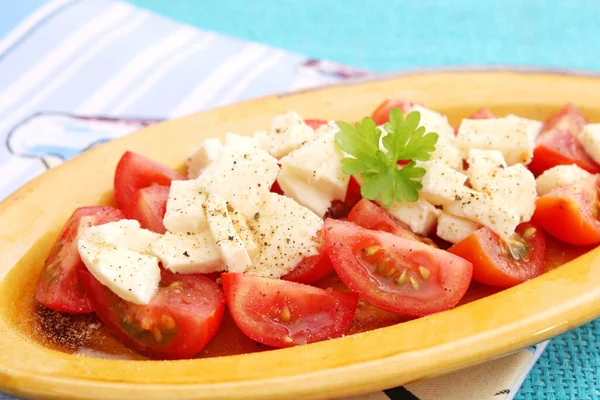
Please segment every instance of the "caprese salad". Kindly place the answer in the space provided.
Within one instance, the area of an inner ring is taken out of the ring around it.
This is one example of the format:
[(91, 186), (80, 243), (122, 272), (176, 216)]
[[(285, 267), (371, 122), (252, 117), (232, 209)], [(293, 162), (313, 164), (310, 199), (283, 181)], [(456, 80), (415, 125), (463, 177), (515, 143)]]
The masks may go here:
[[(374, 113), (355, 124), (303, 119), (294, 111), (274, 118), (269, 129), (248, 137), (227, 132), (224, 139), (206, 138), (186, 159), (186, 176), (139, 154), (126, 151), (117, 165), (114, 180), (115, 207), (93, 206), (78, 208), (67, 221), (42, 270), (36, 293), (37, 302), (51, 310), (76, 314), (95, 313), (118, 340), (144, 356), (162, 359), (193, 358), (218, 332), (224, 314), (228, 312), (241, 332), (257, 343), (276, 348), (301, 345), (343, 336), (352, 323), (359, 301), (390, 312), (420, 317), (456, 306), (473, 281), (505, 289), (542, 274), (553, 241), (576, 245), (600, 244), (597, 174), (600, 170), (600, 124), (589, 124), (581, 112), (569, 104), (544, 122), (513, 116), (497, 117), (483, 108), (453, 128), (444, 115), (409, 101), (386, 100)], [(335, 274), (345, 285), (337, 291), (319, 282)]]

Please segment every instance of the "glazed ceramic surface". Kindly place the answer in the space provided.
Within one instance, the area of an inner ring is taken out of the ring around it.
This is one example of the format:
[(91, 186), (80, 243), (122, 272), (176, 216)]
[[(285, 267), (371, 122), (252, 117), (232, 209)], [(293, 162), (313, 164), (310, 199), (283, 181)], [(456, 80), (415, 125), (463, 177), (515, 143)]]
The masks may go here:
[(43, 262), (66, 219), (77, 206), (113, 203), (112, 182), (115, 165), (125, 150), (132, 150), (175, 167), (180, 167), (186, 154), (206, 137), (220, 137), (229, 131), (247, 135), (266, 127), (274, 116), (294, 109), (304, 117), (353, 121), (369, 114), (384, 98), (391, 97), (415, 100), (448, 115), (453, 125), (483, 105), (498, 115), (512, 113), (541, 120), (568, 101), (582, 108), (591, 121), (600, 122), (600, 78), (552, 73), (492, 72), (432, 72), (354, 83), (297, 93), (268, 97), (225, 107), (157, 125), (91, 150), (34, 180), (8, 198), (0, 207), (0, 390), (27, 397), (105, 399), (115, 398), (180, 399), (221, 399), (244, 398), (269, 399), (332, 398), (374, 391), (429, 377), (485, 361), (544, 340), (600, 316), (600, 250), (595, 250), (536, 279), (448, 311), (396, 325), (329, 341), (294, 348), (249, 354), (181, 361), (111, 360), (72, 355), (42, 346), (27, 322), (34, 306), (34, 290)]

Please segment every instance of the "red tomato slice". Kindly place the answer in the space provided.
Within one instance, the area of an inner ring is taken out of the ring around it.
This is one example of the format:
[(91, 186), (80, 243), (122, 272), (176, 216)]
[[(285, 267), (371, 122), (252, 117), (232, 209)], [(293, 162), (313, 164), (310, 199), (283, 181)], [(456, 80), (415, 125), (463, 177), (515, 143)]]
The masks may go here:
[(561, 130), (569, 132), (574, 135), (578, 134), (588, 122), (584, 115), (578, 108), (571, 104), (567, 104), (548, 118), (544, 123), (541, 132), (545, 132), (551, 130)]
[(390, 111), (394, 108), (399, 108), (404, 114), (408, 113), (415, 104), (419, 104), (409, 101), (405, 100), (387, 99), (378, 106), (373, 113), (372, 116), (373, 119), (377, 125), (382, 125), (389, 121), (389, 115)]
[(412, 232), (408, 226), (402, 222), (397, 220), (384, 210), (372, 202), (366, 199), (361, 199), (349, 213), (347, 220), (367, 229), (383, 231), (397, 235), (407, 239), (425, 243), (429, 245), (436, 245), (428, 238), (422, 237)]
[(600, 243), (600, 223), (598, 219), (598, 184), (596, 176), (582, 181), (557, 189), (537, 199), (535, 212), (532, 221), (553, 236), (567, 243), (577, 245), (591, 245)]
[(359, 297), (353, 293), (336, 292), (288, 281), (264, 278), (234, 273), (223, 273), (222, 282), (228, 307), (236, 324), (242, 332), (255, 341), (274, 347), (288, 347), (320, 341), (341, 336), (348, 328), (355, 313)]
[(315, 130), (319, 128), (321, 126), (327, 124), (328, 121), (319, 119), (307, 119), (303, 121), (309, 126)]
[(333, 267), (324, 248), (321, 253), (317, 255), (304, 258), (292, 271), (280, 278), (285, 280), (309, 285), (318, 281), (333, 271)]
[(360, 185), (356, 179), (351, 175), (349, 182), (346, 194), (344, 201), (339, 201), (337, 200), (333, 201), (330, 207), (326, 213), (324, 218), (332, 218), (341, 219), (346, 217), (350, 211), (362, 198)]
[(370, 230), (349, 222), (327, 219), (325, 223), (324, 230), (328, 254), (336, 272), (347, 286), (369, 302), (385, 310), (419, 316), (430, 314), (454, 307), (463, 296), (468, 288), (472, 275), (472, 264), (466, 260), (442, 250), (385, 232)]
[(77, 274), (77, 269), (83, 264), (77, 249), (77, 240), (81, 232), (87, 227), (120, 220), (125, 217), (121, 211), (111, 207), (90, 206), (76, 209), (64, 226), (62, 231), (54, 245), (50, 254), (46, 260), (40, 276), (36, 291), (36, 300), (43, 305), (55, 311), (74, 313), (89, 313), (93, 311)]
[(472, 114), (469, 118), (470, 119), (491, 119), (496, 118), (494, 114), (489, 109), (484, 107), (479, 109)]
[(473, 279), (484, 284), (497, 287), (510, 287), (541, 275), (543, 271), (546, 257), (546, 240), (543, 231), (536, 228), (529, 222), (518, 226), (512, 242), (508, 245), (496, 234), (490, 229), (486, 227), (480, 229), (452, 247), (448, 251), (470, 261), (473, 265)]
[(539, 175), (546, 170), (558, 165), (566, 165), (575, 164), (591, 173), (600, 173), (600, 167), (585, 151), (574, 135), (566, 130), (560, 130), (554, 129), (540, 134), (536, 142), (532, 162), (527, 166), (535, 175)]
[(114, 191), (117, 204), (120, 209), (125, 209), (132, 200), (137, 191), (146, 187), (156, 185), (170, 186), (172, 180), (185, 180), (184, 176), (162, 164), (135, 153), (127, 151), (121, 158), (116, 168), (114, 180)]
[(151, 230), (161, 234), (166, 232), (163, 222), (170, 189), (168, 186), (149, 186), (138, 191), (124, 211), (126, 218), (138, 220), (142, 228)]
[(225, 306), (224, 295), (216, 283), (201, 275), (178, 275), (163, 271), (159, 290), (148, 305), (139, 305), (123, 300), (95, 279), (86, 268), (81, 268), (79, 275), (94, 309), (99, 318), (121, 342), (145, 356), (161, 359), (185, 359), (194, 357), (215, 335), (223, 317)]
[(271, 192), (276, 193), (281, 195), (285, 195), (284, 194), (280, 186), (277, 181), (275, 181), (272, 186), (270, 190)]

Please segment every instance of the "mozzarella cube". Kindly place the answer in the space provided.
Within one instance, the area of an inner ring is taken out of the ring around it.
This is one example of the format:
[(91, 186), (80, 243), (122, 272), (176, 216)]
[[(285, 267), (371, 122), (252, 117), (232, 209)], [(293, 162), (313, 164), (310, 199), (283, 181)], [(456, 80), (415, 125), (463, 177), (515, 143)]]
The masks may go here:
[(531, 172), (522, 164), (516, 164), (510, 167), (494, 167), (486, 169), (482, 167), (476, 168), (470, 167), (468, 171), (469, 180), (473, 189), (489, 194), (494, 198), (500, 198), (510, 205), (519, 214), (521, 223), (529, 221), (534, 213), (537, 195), (535, 178)]
[(250, 136), (245, 136), (239, 135), (232, 133), (228, 133), (225, 135), (224, 142), (225, 146), (230, 147), (235, 147), (240, 148), (245, 150), (254, 148), (259, 147), (254, 137)]
[(254, 236), (254, 234), (248, 225), (246, 218), (239, 212), (235, 210), (230, 212), (230, 217), (234, 226), (236, 231), (240, 237), (251, 259), (255, 257), (258, 253), (259, 247)]
[(124, 247), (118, 247), (86, 241), (86, 237), (81, 237), (78, 241), (78, 250), (82, 260), (92, 275), (101, 283), (122, 299), (137, 304), (148, 304), (157, 292), (161, 276), (159, 265), (156, 257), (136, 252)]
[(469, 149), (468, 154), (467, 163), (469, 164), (469, 168), (478, 169), (483, 169), (487, 170), (495, 168), (503, 168), (507, 167), (503, 154), (499, 151), (493, 150)]
[(278, 181), (284, 193), (320, 216), (325, 214), (333, 200), (344, 200), (350, 177), (343, 173), (341, 161), (345, 154), (335, 143), (335, 131), (329, 131), (284, 157), (280, 160), (281, 170)]
[(220, 140), (216, 138), (210, 138), (205, 140), (187, 156), (186, 160), (187, 172), (187, 177), (190, 179), (195, 179), (201, 174), (206, 167), (221, 156), (223, 146)]
[(204, 205), (207, 198), (207, 194), (198, 180), (188, 180), (186, 181), (172, 181), (168, 198), (165, 215), (163, 219), (163, 223), (168, 232), (177, 233), (198, 232), (208, 227)]
[(444, 206), (444, 211), (450, 214), (460, 217), (468, 219), (490, 228), (502, 238), (508, 241), (520, 222), (520, 215), (516, 210), (508, 205), (505, 201), (498, 197), (493, 198), (488, 194), (468, 189), (466, 194), (456, 201)]
[(531, 141), (535, 141), (541, 130), (543, 126), (543, 122), (541, 121), (528, 119), (524, 118), (511, 114), (506, 116), (506, 119), (525, 122), (529, 136)]
[(243, 273), (251, 264), (250, 256), (246, 250), (245, 245), (238, 234), (228, 212), (227, 203), (222, 197), (214, 194), (210, 194), (206, 202), (206, 208), (209, 230), (221, 253), (221, 256), (229, 272), (234, 272)]
[(394, 202), (387, 210), (392, 216), (408, 225), (411, 230), (415, 233), (426, 237), (432, 230), (437, 222), (438, 217), (441, 211), (437, 209), (430, 203), (425, 200), (420, 198), (415, 202)]
[(306, 257), (319, 254), (320, 243), (317, 236), (323, 225), (323, 220), (318, 216), (289, 197), (279, 195), (271, 192), (261, 210), (248, 222), (258, 238), (259, 250), (257, 255), (253, 259), (253, 264), (246, 273), (265, 277), (278, 278), (290, 272), (300, 261)]
[(481, 225), (475, 222), (462, 218), (451, 215), (447, 213), (443, 213), (438, 217), (437, 232), (437, 236), (451, 243), (455, 244), (463, 240), (481, 227)]
[(192, 273), (207, 273), (223, 271), (225, 268), (220, 251), (209, 231), (203, 231), (196, 233), (172, 233), (168, 232), (160, 239), (152, 244), (152, 249), (155, 255), (161, 260), (163, 267), (175, 273), (191, 274)]
[(542, 196), (558, 188), (572, 184), (592, 176), (590, 173), (574, 164), (572, 165), (559, 165), (549, 169), (544, 172), (536, 178), (536, 187), (538, 196)]
[(454, 128), (450, 125), (446, 116), (424, 107), (420, 105), (414, 105), (411, 109), (411, 111), (418, 111), (421, 117), (420, 119), (419, 126), (423, 126), (426, 128), (426, 132), (435, 132), (439, 135), (438, 143), (451, 144), (455, 142), (455, 137)]
[(530, 162), (533, 156), (534, 143), (531, 139), (526, 122), (518, 120), (503, 118), (487, 119), (479, 120), (463, 119), (458, 131), (456, 141), (456, 145), (463, 157), (467, 157), (470, 148), (474, 148), (488, 150), (499, 150), (503, 154), (506, 161), (509, 165), (520, 163), (527, 164)]
[(93, 226), (86, 229), (83, 236), (87, 242), (110, 246), (126, 248), (133, 251), (145, 254), (152, 255), (151, 244), (157, 240), (160, 239), (161, 235), (146, 229), (142, 229), (138, 220), (118, 220), (120, 221), (111, 222), (101, 225)]
[(441, 142), (438, 142), (434, 151), (430, 155), (430, 161), (439, 161), (444, 163), (449, 167), (459, 171), (463, 169), (463, 159), (458, 149), (456, 149), (453, 145)]
[(212, 193), (217, 194), (224, 198), (232, 207), (248, 217), (253, 216), (264, 201), (265, 197), (269, 192), (279, 173), (278, 161), (263, 150), (256, 148), (244, 149), (226, 146), (220, 159), (211, 164), (197, 180), (199, 187), (203, 188), (205, 193)]
[(420, 180), (423, 187), (420, 192), (424, 199), (434, 205), (441, 205), (449, 203), (453, 201), (466, 190), (465, 184), (467, 176), (451, 168), (439, 161), (430, 161), (419, 164), (426, 170), (426, 175)]
[(276, 117), (272, 120), (270, 132), (256, 132), (255, 138), (259, 146), (268, 152), (273, 156), (277, 158), (283, 157), (289, 153), (315, 137), (315, 133), (313, 129), (305, 123), (303, 119), (295, 112), (291, 112)]
[(600, 123), (595, 124), (589, 124), (585, 125), (582, 131), (578, 136), (580, 142), (582, 146), (588, 155), (594, 159), (598, 163), (600, 163)]

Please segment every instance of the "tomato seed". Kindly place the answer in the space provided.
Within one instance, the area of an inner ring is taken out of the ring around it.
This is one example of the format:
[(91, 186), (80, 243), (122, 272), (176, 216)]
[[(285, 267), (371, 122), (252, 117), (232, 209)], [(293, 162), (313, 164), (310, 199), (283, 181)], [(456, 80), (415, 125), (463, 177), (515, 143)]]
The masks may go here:
[(420, 274), (423, 279), (428, 279), (430, 276), (430, 270), (422, 266), (419, 266), (418, 269)]
[(376, 246), (371, 246), (366, 248), (366, 256), (372, 256), (377, 253), (380, 249), (380, 246), (374, 245)]
[(289, 336), (287, 336), (284, 338), (284, 342), (287, 343), (293, 343), (293, 339)]
[(156, 342), (159, 343), (161, 342), (163, 338), (162, 333), (158, 328), (156, 328), (152, 330), (152, 332), (153, 336)]
[(291, 314), (287, 306), (282, 310), (281, 315), (281, 319), (285, 322), (286, 322), (290, 321), (291, 317)]
[(419, 289), (420, 285), (416, 278), (413, 276), (412, 275), (409, 279), (414, 289), (417, 290)]
[(395, 281), (397, 285), (403, 285), (406, 281), (407, 273), (405, 269), (400, 276)]
[(171, 330), (175, 328), (175, 320), (171, 317), (167, 315), (163, 315), (161, 318), (162, 323), (165, 329), (166, 328), (167, 330)]
[(386, 276), (390, 277), (394, 275), (397, 271), (395, 267), (392, 267), (386, 274)]
[(524, 238), (529, 239), (536, 233), (537, 229), (534, 227), (528, 227), (523, 233)]
[(152, 319), (148, 317), (146, 317), (142, 319), (140, 326), (143, 330), (151, 330), (149, 329), (153, 326)]

